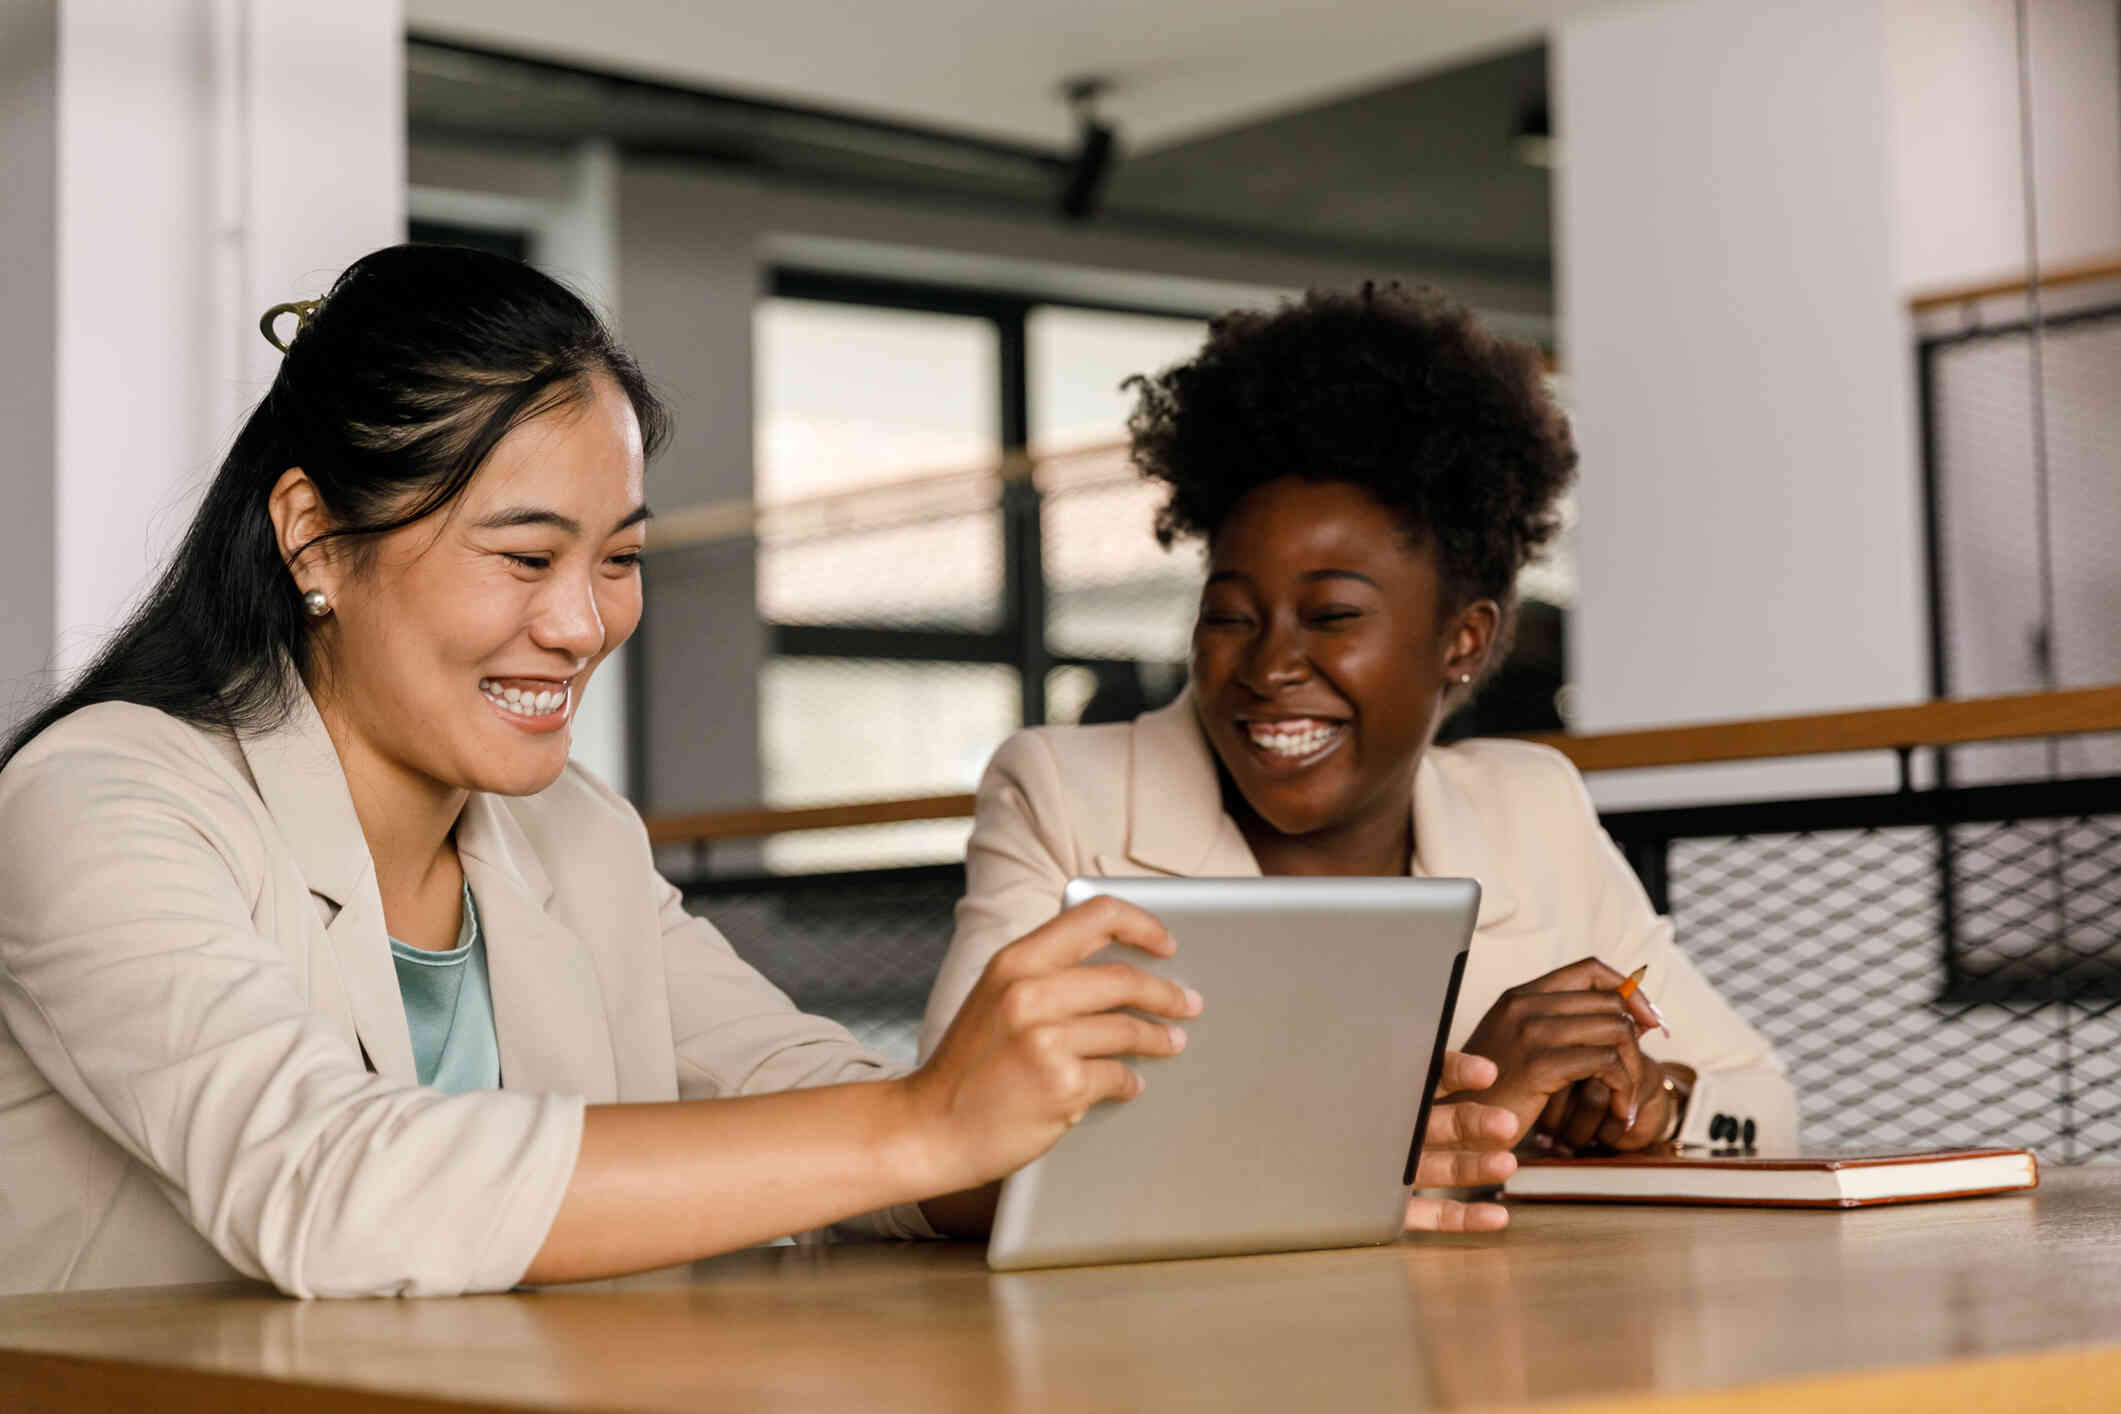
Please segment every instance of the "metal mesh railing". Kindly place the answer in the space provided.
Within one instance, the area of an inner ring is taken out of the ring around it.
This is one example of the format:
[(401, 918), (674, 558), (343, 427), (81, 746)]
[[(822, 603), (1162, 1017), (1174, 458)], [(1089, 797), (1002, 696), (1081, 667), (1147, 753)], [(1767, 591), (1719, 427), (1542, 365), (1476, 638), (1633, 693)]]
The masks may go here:
[(2032, 1146), (2052, 1163), (2121, 1158), (2121, 868), (2121, 778), (1924, 794), (1616, 815), (1608, 823), (1633, 854), (1662, 845), (1668, 906), (1684, 949), (1731, 1004), (1766, 1035), (1789, 1068), (1803, 1107), (1805, 1142), (1820, 1147), (1933, 1147), (2008, 1143)]
[(963, 892), (965, 875), (959, 864), (880, 870), (702, 880), (686, 890), (687, 907), (713, 921), (740, 954), (805, 1010), (840, 1021), (870, 1048), (910, 1066), (915, 1058), (918, 1028), (931, 984), (952, 936), (954, 905)]
[[(2003, 1142), (2033, 1146), (2052, 1163), (2121, 1159), (2121, 777), (1943, 791), (1615, 814), (1607, 822), (1649, 879), (1676, 922), (1682, 945), (1731, 1004), (1770, 1039), (1793, 1074), (1809, 1146), (1926, 1148)], [(836, 1018), (882, 1053), (910, 1064), (928, 989), (950, 939), (963, 868), (940, 865), (855, 872), (698, 880), (687, 903), (716, 923), (742, 954), (806, 1008)]]

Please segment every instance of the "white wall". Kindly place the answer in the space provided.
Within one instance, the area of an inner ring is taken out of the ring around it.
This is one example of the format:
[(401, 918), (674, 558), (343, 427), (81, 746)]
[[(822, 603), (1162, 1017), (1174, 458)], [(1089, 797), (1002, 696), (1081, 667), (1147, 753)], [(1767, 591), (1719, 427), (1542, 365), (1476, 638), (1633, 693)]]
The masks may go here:
[[(2043, 271), (2113, 259), (2121, 250), (2121, 40), (2112, 0), (2033, 0), (2026, 6), (2029, 83), (2021, 81), (2015, 7), (2009, 0), (1885, 0), (1893, 102), (1901, 285), (1914, 292), (2025, 275), (2029, 260), (2021, 118), (2031, 124), (2038, 263)], [(2030, 349), (2022, 338), (1965, 344), (1933, 360), (1936, 396), (1948, 689), (1956, 695), (2037, 691), (2047, 683), (2039, 648), (2043, 601)], [(2121, 561), (2113, 552), (2121, 521), (2111, 458), (2121, 420), (2113, 394), (2111, 328), (2098, 324), (2050, 331), (2041, 366), (2053, 597), (2049, 663), (2057, 686), (2087, 686), (2121, 679)], [(1969, 747), (1952, 753), (1955, 778), (1962, 782), (2121, 770), (2121, 737)], [(2008, 328), (2031, 313), (2022, 293), (1929, 311), (1918, 321), (1925, 334), (1953, 334), (1972, 323)], [(2121, 281), (2047, 289), (2042, 303), (2049, 318), (2074, 307), (2111, 307), (2121, 295)]]
[[(2017, 44), (2012, 0), (1883, 0), (1892, 118), (1893, 184), (1899, 283), (1909, 292), (2015, 275), (2026, 260)], [(2027, 8), (2040, 258), (2044, 267), (2105, 258), (2121, 249), (2121, 41), (2112, 0), (2032, 0)]]
[[(0, 530), (7, 559), (49, 543), (55, 592), (46, 650), (62, 672), (82, 665), (152, 577), (182, 528), (240, 413), (266, 388), (276, 356), (256, 332), (261, 310), (281, 300), (321, 293), (337, 270), (364, 251), (403, 238), (402, 24), (395, 3), (320, 8), (294, 0), (171, 0), (145, 7), (120, 0), (48, 0), (9, 11), (10, 32), (40, 16), (57, 30), (51, 73), (24, 76), (53, 84), (56, 121), (47, 135), (9, 125), (6, 142), (55, 143), (57, 176), (48, 193), (9, 187), (8, 265), (51, 284), (56, 327), (20, 356), (53, 369), (54, 398), (42, 407), (5, 406), (7, 445), (51, 443), (27, 474), (56, 488), (53, 512), (44, 525), (12, 518)], [(9, 707), (49, 665), (25, 660), (0, 666)], [(48, 234), (39, 238), (16, 201), (49, 202)]]
[[(1557, 175), (1559, 322), (1582, 456), (1578, 542), (1581, 581), (1571, 647), (1581, 731), (1902, 703), (1926, 696), (1925, 627), (1908, 329), (1898, 291), (1885, 24), (1880, 6), (1835, 0), (1676, 0), (1583, 16), (1560, 27), (1553, 52), (1558, 124), (1566, 159)], [(1861, 758), (1596, 779), (1607, 804), (1886, 785), (1891, 762)]]

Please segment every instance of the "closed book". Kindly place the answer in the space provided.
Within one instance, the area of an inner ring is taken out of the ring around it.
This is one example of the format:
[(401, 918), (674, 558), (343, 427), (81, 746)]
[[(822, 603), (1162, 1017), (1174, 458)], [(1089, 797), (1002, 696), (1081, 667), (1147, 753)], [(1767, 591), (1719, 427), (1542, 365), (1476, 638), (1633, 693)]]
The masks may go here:
[(1916, 1152), (1853, 1152), (1787, 1155), (1701, 1153), (1676, 1155), (1525, 1159), (1504, 1187), (1505, 1196), (1532, 1200), (1844, 1208), (1984, 1195), (2038, 1187), (2038, 1161), (2028, 1149), (1989, 1148)]

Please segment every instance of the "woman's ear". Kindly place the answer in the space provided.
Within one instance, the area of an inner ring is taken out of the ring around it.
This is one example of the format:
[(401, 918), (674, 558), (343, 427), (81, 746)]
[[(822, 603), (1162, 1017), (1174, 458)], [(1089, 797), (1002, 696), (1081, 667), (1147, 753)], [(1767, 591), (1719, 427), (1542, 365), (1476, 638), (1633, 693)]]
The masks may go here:
[(336, 599), (338, 586), (337, 559), (321, 547), (309, 548), (332, 527), (317, 489), (301, 468), (291, 468), (282, 475), (268, 497), (268, 514), (273, 524), (279, 552), (295, 581), (298, 592), (321, 590), (328, 601)]
[(1495, 646), (1501, 623), (1501, 608), (1494, 600), (1482, 599), (1469, 604), (1454, 615), (1446, 634), (1444, 671), (1447, 684), (1457, 686), (1466, 675), (1479, 680), (1489, 665), (1489, 657)]

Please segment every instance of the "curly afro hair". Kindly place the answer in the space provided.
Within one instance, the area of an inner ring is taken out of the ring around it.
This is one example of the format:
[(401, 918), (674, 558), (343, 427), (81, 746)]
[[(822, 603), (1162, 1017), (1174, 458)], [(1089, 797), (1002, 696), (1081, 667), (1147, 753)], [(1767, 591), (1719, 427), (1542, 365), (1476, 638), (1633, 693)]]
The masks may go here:
[(1566, 421), (1547, 395), (1537, 351), (1490, 334), (1465, 306), (1432, 290), (1367, 284), (1357, 293), (1315, 291), (1272, 312), (1238, 311), (1216, 319), (1198, 356), (1156, 376), (1129, 379), (1138, 401), (1129, 421), (1134, 466), (1171, 489), (1155, 527), (1164, 546), (1191, 534), (1211, 540), (1242, 498), (1259, 486), (1287, 476), (1362, 486), (1399, 517), (1412, 546), (1436, 548), (1447, 612), (1486, 597), (1510, 615), (1518, 571), (1558, 530), (1557, 500), (1573, 478), (1577, 458)]

